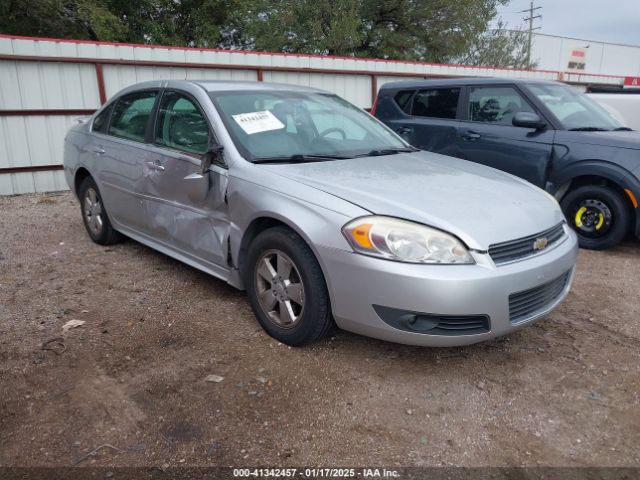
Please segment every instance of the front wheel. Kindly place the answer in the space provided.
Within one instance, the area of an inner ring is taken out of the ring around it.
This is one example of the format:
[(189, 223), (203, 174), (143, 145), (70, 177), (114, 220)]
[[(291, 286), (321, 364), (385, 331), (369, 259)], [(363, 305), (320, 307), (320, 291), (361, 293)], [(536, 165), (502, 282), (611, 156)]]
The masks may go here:
[(565, 196), (561, 202), (562, 209), (568, 221), (578, 235), (580, 247), (588, 249), (599, 250), (606, 249), (614, 246), (624, 239), (630, 227), (630, 215), (629, 210), (621, 194), (609, 187), (592, 185), (586, 185), (571, 191)]
[(285, 227), (278, 227), (265, 230), (251, 244), (246, 260), (245, 281), (251, 306), (260, 324), (270, 336), (288, 345), (299, 346), (313, 342), (325, 336), (333, 324), (331, 316), (329, 297), (322, 271), (312, 251), (300, 236)]

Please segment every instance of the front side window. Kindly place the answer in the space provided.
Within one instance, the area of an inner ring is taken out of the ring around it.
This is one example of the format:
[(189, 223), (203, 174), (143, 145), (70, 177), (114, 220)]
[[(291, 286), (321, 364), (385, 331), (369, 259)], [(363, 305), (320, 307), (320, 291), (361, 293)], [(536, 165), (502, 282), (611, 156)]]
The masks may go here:
[(109, 127), (108, 133), (114, 136), (136, 141), (143, 142), (145, 138), (145, 133), (157, 94), (154, 90), (129, 94), (124, 96), (118, 100), (114, 108)]
[(469, 119), (472, 121), (503, 125), (512, 125), (512, 120), (516, 113), (521, 112), (528, 112), (535, 113), (533, 109), (517, 90), (512, 87), (472, 87), (470, 90), (469, 103)]
[(207, 151), (209, 138), (209, 128), (207, 122), (202, 113), (191, 99), (185, 95), (177, 92), (168, 91), (163, 94), (159, 108), (155, 131), (155, 143), (177, 150), (200, 155)]
[(409, 148), (399, 137), (367, 113), (335, 95), (312, 92), (280, 91), (211, 92), (211, 97), (236, 146), (249, 161), (279, 157), (289, 157), (301, 155), (354, 157), (362, 156), (374, 150), (405, 149)]
[(602, 107), (587, 96), (569, 86), (549, 84), (529, 84), (528, 88), (551, 112), (561, 124), (564, 129), (571, 130), (612, 130), (622, 128), (621, 124), (615, 119)]
[(425, 90), (418, 92), (414, 99), (412, 111), (412, 115), (425, 117), (449, 119), (456, 119), (458, 101), (460, 92), (460, 88), (452, 88), (450, 89), (437, 89)]
[(94, 120), (92, 126), (92, 131), (97, 132), (103, 133), (106, 129), (107, 123), (112, 107), (112, 105), (110, 105), (97, 115)]

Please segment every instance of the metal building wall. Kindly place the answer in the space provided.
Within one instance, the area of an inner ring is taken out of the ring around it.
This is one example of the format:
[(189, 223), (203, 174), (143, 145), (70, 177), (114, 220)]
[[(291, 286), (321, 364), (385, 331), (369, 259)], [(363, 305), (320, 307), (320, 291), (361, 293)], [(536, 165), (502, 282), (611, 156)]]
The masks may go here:
[(589, 77), (582, 75), (563, 76), (562, 72), (547, 70), (534, 71), (430, 64), (426, 63), (304, 55), (103, 43), (67, 40), (26, 38), (0, 35), (0, 195), (62, 190), (67, 188), (61, 169), (64, 134), (76, 117), (90, 114), (119, 90), (134, 83), (154, 79), (220, 79), (269, 81), (313, 86), (334, 92), (362, 108), (370, 108), (379, 87), (386, 82), (419, 78), (463, 76), (500, 76), (557, 79), (578, 83), (589, 82), (622, 84), (622, 77)]
[(592, 74), (605, 74), (623, 76), (640, 76), (640, 46), (635, 46), (615, 44), (563, 37), (538, 33), (534, 33), (533, 40), (532, 57), (537, 63), (538, 67), (543, 69), (558, 70), (566, 70), (572, 49), (583, 49), (586, 55), (585, 61), (586, 65), (586, 71)]

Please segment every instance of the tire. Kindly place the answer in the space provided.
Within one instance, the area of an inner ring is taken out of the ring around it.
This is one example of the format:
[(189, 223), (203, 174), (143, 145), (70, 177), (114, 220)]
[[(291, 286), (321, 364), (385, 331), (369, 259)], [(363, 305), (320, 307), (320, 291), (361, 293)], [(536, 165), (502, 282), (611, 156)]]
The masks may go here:
[(586, 185), (572, 190), (562, 199), (561, 204), (564, 213), (569, 223), (578, 235), (580, 248), (596, 250), (601, 250), (613, 247), (625, 238), (629, 230), (631, 222), (631, 216), (625, 200), (620, 193), (609, 187), (593, 185)]
[(113, 228), (109, 219), (98, 188), (95, 182), (91, 177), (87, 177), (82, 181), (78, 190), (78, 195), (83, 222), (88, 234), (93, 241), (101, 245), (108, 245), (116, 243), (122, 240), (123, 236)]
[(333, 325), (329, 297), (324, 276), (316, 258), (309, 247), (299, 235), (285, 227), (275, 227), (264, 231), (255, 238), (249, 248), (244, 269), (245, 283), (251, 306), (260, 324), (268, 334), (280, 342), (292, 346), (300, 346), (314, 342), (327, 335)]

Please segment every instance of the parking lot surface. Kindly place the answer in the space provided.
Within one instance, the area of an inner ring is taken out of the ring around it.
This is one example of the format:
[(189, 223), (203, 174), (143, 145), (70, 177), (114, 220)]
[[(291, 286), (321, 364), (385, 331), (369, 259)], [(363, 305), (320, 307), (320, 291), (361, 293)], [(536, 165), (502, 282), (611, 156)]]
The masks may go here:
[[(640, 246), (633, 241), (608, 252), (580, 251), (575, 286), (565, 302), (551, 316), (513, 335), (470, 347), (439, 349), (411, 347), (374, 340), (344, 332), (306, 348), (289, 348), (268, 337), (256, 322), (244, 293), (131, 240), (106, 248), (92, 243), (84, 231), (77, 202), (70, 193), (0, 198), (0, 466), (167, 466), (344, 465), (427, 466), (446, 465), (483, 466), (640, 466), (640, 302)], [(63, 326), (73, 319), (86, 322), (63, 332)]]

